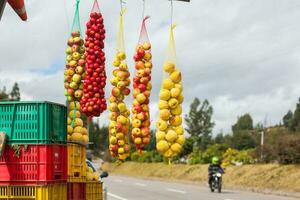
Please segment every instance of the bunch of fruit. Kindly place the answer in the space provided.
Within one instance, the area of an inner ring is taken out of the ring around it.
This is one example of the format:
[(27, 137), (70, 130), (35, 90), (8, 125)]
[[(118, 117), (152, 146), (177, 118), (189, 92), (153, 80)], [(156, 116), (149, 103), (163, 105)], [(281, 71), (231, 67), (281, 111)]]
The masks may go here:
[(94, 172), (93, 169), (86, 164), (87, 181), (99, 181), (100, 175), (98, 172)]
[(70, 141), (77, 142), (85, 145), (88, 144), (89, 141), (88, 132), (86, 128), (84, 126), (83, 120), (81, 119), (80, 106), (79, 102), (71, 102), (69, 106), (70, 108), (70, 112), (68, 113), (67, 126), (67, 135), (68, 133), (67, 140)]
[(104, 46), (105, 32), (102, 14), (97, 12), (92, 12), (90, 15), (90, 19), (86, 26), (87, 27), (86, 34), (85, 42), (86, 52), (86, 75), (83, 86), (83, 97), (80, 102), (82, 108), (82, 112), (88, 117), (95, 116), (99, 116), (107, 108), (104, 89), (106, 84), (105, 60), (105, 54), (103, 50)]
[(109, 117), (110, 121), (109, 128), (109, 143), (110, 143), (109, 147), (111, 155), (119, 160), (124, 161), (129, 155), (130, 150), (130, 146), (128, 143), (128, 135), (130, 124), (130, 111), (124, 102), (125, 96), (128, 96), (130, 93), (129, 84), (130, 86), (130, 74), (128, 70), (128, 67), (125, 61), (127, 55), (123, 52), (118, 52), (113, 63), (113, 64), (116, 69), (113, 70), (113, 76), (110, 81), (113, 87), (109, 101), (110, 103), (109, 108), (110, 112)]
[(136, 49), (136, 52), (134, 56), (136, 73), (133, 81), (133, 89), (134, 87), (133, 96), (134, 98), (132, 112), (133, 113), (132, 118), (132, 132), (131, 137), (138, 150), (143, 149), (146, 145), (150, 143), (150, 122), (149, 103), (149, 99), (152, 87), (151, 82), (151, 75), (152, 65), (151, 58), (152, 60), (151, 48), (151, 44), (148, 42), (144, 42), (143, 44), (139, 44)]
[(164, 65), (164, 72), (168, 73), (168, 77), (163, 80), (161, 89), (159, 95), (159, 119), (156, 124), (157, 128), (156, 137), (157, 142), (156, 147), (159, 152), (165, 157), (169, 159), (175, 156), (180, 152), (185, 141), (184, 133), (184, 129), (182, 125), (182, 103), (184, 99), (182, 94), (181, 71), (177, 70), (174, 63), (170, 62), (166, 62)]
[(85, 75), (85, 57), (84, 52), (85, 54), (84, 42), (81, 38), (80, 32), (79, 31), (76, 31), (72, 32), (71, 36), (68, 40), (68, 46), (66, 50), (66, 68), (64, 73), (64, 77), (65, 97), (66, 95), (68, 101), (70, 102), (74, 101), (78, 101), (82, 98), (83, 94), (83, 85), (82, 80), (84, 79)]

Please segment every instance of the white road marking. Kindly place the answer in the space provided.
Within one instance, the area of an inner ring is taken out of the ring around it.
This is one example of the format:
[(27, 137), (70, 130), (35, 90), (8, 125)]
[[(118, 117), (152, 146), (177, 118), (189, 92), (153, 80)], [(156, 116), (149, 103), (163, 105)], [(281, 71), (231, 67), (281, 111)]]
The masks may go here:
[(146, 185), (147, 184), (139, 183), (135, 183), (135, 185), (145, 187)]
[(179, 190), (170, 188), (167, 188), (167, 191), (176, 192), (177, 193), (186, 194), (186, 191)]
[(129, 200), (127, 199), (114, 194), (108, 192), (108, 194), (107, 192), (108, 196), (112, 197), (119, 200)]
[(114, 181), (118, 183), (122, 183), (124, 181), (120, 179), (114, 179)]

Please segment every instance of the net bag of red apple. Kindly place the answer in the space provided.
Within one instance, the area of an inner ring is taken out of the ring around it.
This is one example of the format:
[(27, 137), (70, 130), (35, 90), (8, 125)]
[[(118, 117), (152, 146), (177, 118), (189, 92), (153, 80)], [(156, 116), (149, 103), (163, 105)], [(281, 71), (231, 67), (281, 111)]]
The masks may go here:
[(84, 126), (83, 121), (81, 118), (80, 107), (79, 102), (82, 97), (83, 93), (83, 80), (85, 76), (85, 54), (84, 42), (82, 38), (80, 26), (79, 11), (79, 0), (76, 0), (76, 8), (74, 16), (73, 23), (70, 36), (68, 40), (68, 45), (66, 51), (66, 68), (64, 73), (65, 75), (65, 94), (67, 98), (68, 104), (68, 125), (67, 127), (68, 141), (77, 142), (83, 144), (88, 144), (89, 139), (88, 137), (87, 130)]
[(112, 87), (111, 94), (109, 100), (109, 112), (110, 110), (109, 119), (110, 120), (109, 127), (109, 146), (110, 152), (112, 156), (120, 161), (125, 161), (129, 155), (130, 151), (130, 146), (128, 143), (128, 135), (130, 124), (130, 111), (125, 103), (125, 97), (131, 93), (129, 88), (130, 84), (130, 75), (126, 61), (126, 57), (124, 44), (123, 21), (123, 17), (124, 11), (120, 12), (119, 32), (117, 42), (117, 48), (113, 63), (114, 68), (113, 71), (113, 75), (110, 81)]
[(87, 30), (86, 31), (85, 45), (86, 49), (85, 53), (86, 57), (86, 75), (83, 84), (83, 96), (80, 102), (81, 107), (84, 114), (89, 117), (100, 116), (101, 113), (106, 110), (107, 104), (106, 106), (105, 94), (104, 89), (106, 84), (105, 59), (104, 47), (105, 31), (103, 17), (99, 10), (99, 6), (97, 0), (94, 0), (94, 4), (91, 12), (89, 20), (86, 25)]
[(136, 147), (140, 152), (144, 147), (150, 143), (151, 136), (150, 133), (150, 123), (149, 100), (152, 87), (151, 82), (152, 61), (151, 46), (146, 27), (146, 20), (149, 19), (149, 15), (143, 19), (141, 29), (139, 41), (136, 47), (135, 52), (134, 58), (135, 64), (135, 75), (133, 79), (133, 86), (134, 90), (133, 93), (134, 101), (133, 99), (132, 116), (132, 131), (131, 136), (132, 140)]
[(181, 73), (177, 65), (176, 58), (176, 54), (174, 36), (173, 30), (174, 32), (175, 25), (173, 25), (170, 30), (170, 34), (169, 45), (166, 59), (163, 66), (164, 73), (164, 77), (162, 83), (159, 95), (159, 118), (156, 124), (157, 131), (156, 132), (156, 147), (159, 152), (166, 158), (170, 160), (181, 152), (184, 141), (185, 143), (184, 130), (182, 124), (182, 105), (184, 98), (182, 94), (182, 90)]

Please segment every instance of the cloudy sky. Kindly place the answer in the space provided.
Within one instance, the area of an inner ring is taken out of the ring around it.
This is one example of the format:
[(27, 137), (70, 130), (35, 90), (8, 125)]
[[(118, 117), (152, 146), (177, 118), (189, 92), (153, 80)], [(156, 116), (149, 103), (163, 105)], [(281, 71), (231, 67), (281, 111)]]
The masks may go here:
[[(266, 120), (269, 126), (279, 122), (288, 109), (294, 109), (295, 105), (300, 94), (300, 26), (299, 22), (300, 14), (300, 2), (295, 0), (193, 0), (191, 3), (174, 2), (174, 20), (177, 24), (175, 35), (179, 65), (183, 75), (186, 100), (184, 104), (185, 112), (188, 112), (189, 105), (195, 96), (201, 99), (207, 98), (214, 108), (215, 134), (221, 130), (228, 132), (238, 116), (248, 112), (252, 115), (256, 123)], [(20, 85), (23, 100), (47, 100), (63, 103), (65, 99), (63, 92), (63, 74), (65, 58), (64, 52), (72, 21), (75, 4), (75, 0), (25, 0), (29, 18), (28, 22), (22, 22), (8, 5), (5, 10), (0, 25), (0, 88), (6, 85), (9, 89), (16, 80)], [(146, 0), (146, 13), (152, 17), (148, 23), (149, 36), (153, 46), (153, 60), (154, 64), (153, 79), (153, 92), (151, 97), (152, 119), (157, 115), (157, 107), (158, 93), (162, 77), (162, 65), (167, 47), (170, 18), (170, 3), (166, 0)], [(126, 48), (128, 56), (128, 62), (132, 67), (133, 63), (131, 58), (134, 52), (134, 48), (139, 36), (139, 31), (142, 15), (142, 0), (126, 0), (125, 30)], [(111, 64), (115, 49), (118, 23), (119, 6), (118, 1), (100, 0), (101, 10), (104, 16), (107, 33), (106, 45), (105, 49), (107, 58), (107, 75), (111, 74)], [(85, 26), (92, 4), (92, 0), (82, 0), (80, 10), (82, 29), (85, 30)], [(107, 123), (107, 111), (100, 119), (101, 124)], [(110, 89), (109, 84), (106, 90), (108, 95)]]

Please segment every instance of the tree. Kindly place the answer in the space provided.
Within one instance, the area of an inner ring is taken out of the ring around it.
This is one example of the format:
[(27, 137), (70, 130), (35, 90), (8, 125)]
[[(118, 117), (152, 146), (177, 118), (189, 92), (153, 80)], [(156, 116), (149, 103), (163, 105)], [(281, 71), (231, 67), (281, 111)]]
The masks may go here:
[(240, 117), (238, 117), (237, 123), (232, 126), (232, 131), (234, 132), (236, 130), (252, 130), (253, 128), (253, 121), (251, 115), (247, 113), (248, 114), (245, 114)]
[(285, 116), (284, 114), (283, 121), (282, 119), (284, 126), (288, 128), (290, 125), (291, 121), (293, 118), (293, 114), (291, 110), (289, 110), (286, 114)]
[(253, 148), (256, 146), (256, 142), (254, 137), (251, 134), (251, 130), (253, 130), (253, 121), (251, 115), (247, 113), (238, 118), (237, 122), (232, 126), (233, 136), (232, 134), (231, 141), (231, 146), (236, 149), (240, 150)]
[(15, 101), (20, 101), (21, 99), (20, 90), (18, 85), (19, 84), (15, 82), (13, 86), (12, 90), (10, 94), (10, 100)]
[(1, 91), (0, 89), (0, 101), (8, 101), (9, 100), (9, 96), (6, 92), (6, 88), (5, 85)]
[(209, 104), (208, 100), (205, 99), (202, 104), (198, 98), (195, 98), (191, 105), (190, 104), (190, 109), (189, 114), (185, 116), (185, 121), (187, 126), (186, 130), (191, 136), (194, 140), (194, 141), (199, 147), (202, 150), (206, 148), (208, 144), (210, 144), (211, 140), (211, 136), (212, 130), (215, 124), (212, 121), (213, 108)]
[(224, 137), (222, 132), (221, 132), (218, 134), (217, 135), (214, 140), (216, 144), (220, 144), (224, 143)]
[(290, 120), (289, 129), (292, 131), (299, 131), (300, 129), (300, 97), (296, 106), (296, 108), (293, 115), (292, 119)]

